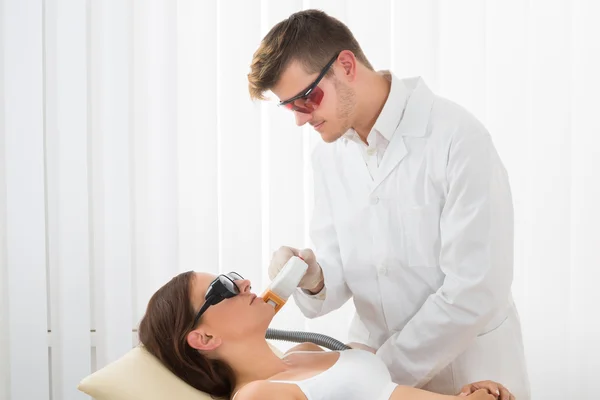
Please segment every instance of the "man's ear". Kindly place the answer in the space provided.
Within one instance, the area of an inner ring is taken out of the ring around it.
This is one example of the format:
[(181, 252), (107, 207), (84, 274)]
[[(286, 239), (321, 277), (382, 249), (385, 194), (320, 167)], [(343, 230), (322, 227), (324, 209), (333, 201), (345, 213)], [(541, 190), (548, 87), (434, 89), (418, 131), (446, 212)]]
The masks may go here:
[(348, 50), (344, 50), (338, 55), (338, 60), (341, 65), (342, 69), (341, 70), (344, 80), (349, 82), (354, 80), (355, 78), (357, 66), (357, 61), (355, 56), (353, 52)]
[(202, 328), (197, 329), (192, 331), (187, 335), (187, 341), (190, 346), (195, 349), (202, 351), (210, 351), (215, 349), (219, 347), (222, 343), (221, 339), (217, 337), (210, 334), (209, 332)]

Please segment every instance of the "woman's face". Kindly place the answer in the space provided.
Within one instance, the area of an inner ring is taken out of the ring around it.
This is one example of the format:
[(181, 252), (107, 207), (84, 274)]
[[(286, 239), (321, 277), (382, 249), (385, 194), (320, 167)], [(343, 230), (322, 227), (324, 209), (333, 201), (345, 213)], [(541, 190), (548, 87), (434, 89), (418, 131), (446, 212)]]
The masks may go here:
[[(202, 314), (197, 325), (196, 329), (211, 337), (217, 337), (223, 342), (245, 338), (255, 335), (264, 335), (275, 313), (273, 307), (265, 302), (255, 294), (251, 292), (251, 282), (245, 279), (233, 281), (239, 287), (239, 294), (233, 297), (224, 299), (216, 305), (212, 305)], [(192, 282), (191, 299), (194, 310), (198, 311), (204, 303), (206, 293), (210, 285), (218, 276), (215, 275), (197, 272)]]

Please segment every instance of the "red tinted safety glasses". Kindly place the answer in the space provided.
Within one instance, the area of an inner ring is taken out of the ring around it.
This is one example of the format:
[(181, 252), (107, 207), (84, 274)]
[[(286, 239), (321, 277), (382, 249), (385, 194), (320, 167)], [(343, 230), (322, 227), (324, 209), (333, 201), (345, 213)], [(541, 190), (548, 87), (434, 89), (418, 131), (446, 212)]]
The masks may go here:
[(321, 102), (324, 96), (323, 90), (318, 85), (319, 83), (336, 60), (339, 54), (338, 52), (322, 70), (316, 80), (307, 88), (297, 95), (287, 100), (280, 102), (278, 106), (283, 106), (292, 111), (296, 111), (302, 113), (309, 114), (315, 111)]

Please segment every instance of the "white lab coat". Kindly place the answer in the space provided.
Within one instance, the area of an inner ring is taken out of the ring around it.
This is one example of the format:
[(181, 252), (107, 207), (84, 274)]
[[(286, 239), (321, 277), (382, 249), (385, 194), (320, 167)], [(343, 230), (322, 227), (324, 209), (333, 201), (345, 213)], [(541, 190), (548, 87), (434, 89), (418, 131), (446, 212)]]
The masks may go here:
[[(495, 380), (505, 385), (520, 400), (529, 400), (530, 396), (519, 317), (511, 296), (513, 269), (513, 208), (507, 173), (484, 126), (460, 106), (433, 94), (420, 78), (401, 80), (412, 90), (399, 124), (395, 130), (375, 177), (371, 177), (355, 143), (342, 138), (331, 144), (319, 144), (313, 155), (315, 205), (310, 230), (316, 253), (324, 274), (325, 289), (314, 297), (299, 290), (293, 296), (306, 317), (313, 318), (332, 312), (352, 297), (357, 312), (349, 337), (378, 349), (377, 353), (387, 364), (395, 382), (446, 394), (457, 394), (464, 384), (481, 380)], [(400, 81), (393, 77), (392, 90)]]

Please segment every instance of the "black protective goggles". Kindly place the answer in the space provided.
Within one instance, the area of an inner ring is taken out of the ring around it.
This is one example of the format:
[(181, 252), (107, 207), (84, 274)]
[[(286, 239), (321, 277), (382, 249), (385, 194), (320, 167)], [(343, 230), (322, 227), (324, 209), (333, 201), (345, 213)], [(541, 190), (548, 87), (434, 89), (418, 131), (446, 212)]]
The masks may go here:
[(235, 282), (237, 280), (243, 280), (244, 278), (236, 272), (231, 272), (227, 274), (222, 274), (212, 281), (207, 290), (204, 303), (196, 315), (192, 326), (195, 327), (202, 314), (212, 305), (216, 305), (225, 299), (233, 297), (239, 294), (239, 289)]

